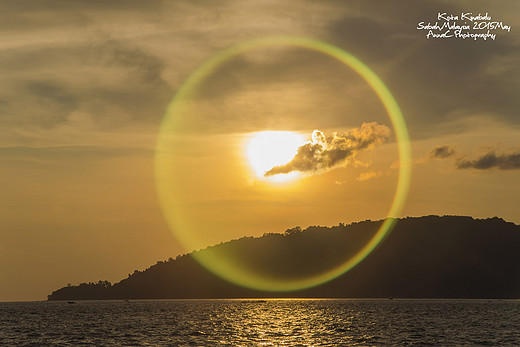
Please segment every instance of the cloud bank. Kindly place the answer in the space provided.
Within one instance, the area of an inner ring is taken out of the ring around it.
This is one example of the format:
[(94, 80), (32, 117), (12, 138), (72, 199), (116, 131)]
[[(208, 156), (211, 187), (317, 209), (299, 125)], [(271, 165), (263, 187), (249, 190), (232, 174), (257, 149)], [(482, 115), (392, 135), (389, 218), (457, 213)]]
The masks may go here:
[(289, 163), (274, 167), (265, 173), (265, 177), (281, 174), (286, 174), (295, 171), (312, 174), (326, 171), (333, 168), (347, 165), (361, 151), (370, 149), (385, 142), (390, 136), (391, 131), (387, 126), (379, 124), (375, 122), (363, 123), (361, 127), (353, 129), (344, 134), (333, 133), (332, 136), (327, 136), (322, 132), (318, 130), (314, 130), (312, 134), (312, 140), (299, 147), (297, 153)]

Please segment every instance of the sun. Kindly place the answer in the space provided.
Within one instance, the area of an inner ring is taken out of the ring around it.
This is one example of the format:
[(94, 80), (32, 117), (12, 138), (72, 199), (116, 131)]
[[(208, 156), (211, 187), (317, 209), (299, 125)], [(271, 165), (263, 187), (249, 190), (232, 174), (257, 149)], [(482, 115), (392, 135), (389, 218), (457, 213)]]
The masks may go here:
[(286, 174), (282, 174), (266, 177), (263, 175), (273, 167), (285, 164), (291, 161), (296, 154), (299, 147), (306, 142), (304, 136), (295, 132), (285, 131), (263, 131), (250, 134), (246, 146), (246, 156), (250, 166), (255, 176), (259, 179), (274, 182), (286, 182), (301, 176), (299, 172), (293, 172)]

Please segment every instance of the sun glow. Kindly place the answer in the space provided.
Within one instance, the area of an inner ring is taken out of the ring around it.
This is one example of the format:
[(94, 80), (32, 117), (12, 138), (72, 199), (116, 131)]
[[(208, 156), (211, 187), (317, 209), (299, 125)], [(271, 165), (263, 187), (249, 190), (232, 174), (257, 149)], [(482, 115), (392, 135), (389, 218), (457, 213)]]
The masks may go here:
[(288, 163), (296, 155), (298, 147), (305, 143), (304, 136), (294, 132), (284, 131), (263, 131), (251, 134), (248, 140), (246, 148), (246, 156), (253, 171), (256, 177), (263, 180), (274, 182), (286, 182), (301, 176), (299, 172), (293, 172), (286, 174), (280, 174), (267, 177), (263, 175), (274, 167)]

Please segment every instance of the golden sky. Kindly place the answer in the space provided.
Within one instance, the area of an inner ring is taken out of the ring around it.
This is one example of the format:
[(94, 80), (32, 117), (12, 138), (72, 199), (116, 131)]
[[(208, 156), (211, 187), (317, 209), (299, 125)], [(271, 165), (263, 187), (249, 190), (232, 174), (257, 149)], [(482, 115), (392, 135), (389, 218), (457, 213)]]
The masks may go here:
[[(169, 129), (169, 148), (162, 148), (168, 160), (168, 208), (162, 207), (156, 191), (156, 141), (169, 104), (185, 81), (202, 63), (228, 47), (248, 40), (277, 35), (302, 37), (322, 41), (348, 51), (369, 66), (388, 87), (402, 109), (411, 140), (412, 176), (409, 195), (401, 216), (437, 214), (468, 215), (480, 218), (496, 216), (520, 224), (520, 98), (520, 36), (515, 25), (520, 15), (519, 1), (269, 1), (185, 1), (60, 1), (7, 1), (0, 4), (0, 187), (0, 301), (45, 299), (51, 291), (67, 284), (104, 279), (116, 282), (135, 270), (191, 250), (243, 236), (258, 236), (268, 232), (281, 232), (294, 226), (327, 225), (385, 218), (394, 194), (399, 170), (395, 130), (378, 96), (355, 71), (324, 53), (295, 46), (259, 47), (235, 55), (215, 68), (183, 102), (183, 113), (176, 116), (174, 129)], [(419, 21), (435, 21), (437, 13), (488, 12), (493, 18), (513, 26), (510, 32), (500, 32), (495, 40), (426, 40), (425, 33), (416, 29)], [(322, 144), (319, 163), (298, 161), (277, 171), (293, 171), (293, 178), (280, 182), (255, 171), (261, 151), (278, 142), (267, 156), (280, 155), (289, 147)], [(278, 138), (258, 135), (267, 130), (293, 140), (290, 146)], [(354, 135), (371, 124), (375, 135)], [(191, 244), (181, 244), (187, 234)], [(373, 139), (367, 145), (359, 139)]]

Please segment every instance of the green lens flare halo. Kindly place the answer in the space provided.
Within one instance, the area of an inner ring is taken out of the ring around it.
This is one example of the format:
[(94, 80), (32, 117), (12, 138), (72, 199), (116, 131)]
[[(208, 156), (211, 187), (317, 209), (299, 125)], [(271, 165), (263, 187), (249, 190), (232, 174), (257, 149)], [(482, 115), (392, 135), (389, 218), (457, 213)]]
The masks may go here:
[(161, 124), (156, 144), (155, 159), (155, 176), (156, 188), (161, 208), (168, 224), (178, 240), (187, 249), (194, 249), (200, 241), (176, 207), (180, 203), (175, 201), (175, 188), (169, 173), (176, 169), (169, 153), (172, 148), (177, 122), (184, 116), (186, 104), (182, 102), (191, 98), (193, 94), (203, 83), (208, 76), (232, 57), (249, 50), (263, 47), (284, 46), (293, 46), (313, 50), (334, 58), (357, 72), (371, 87), (383, 104), (391, 120), (398, 142), (399, 164), (399, 174), (393, 200), (385, 220), (370, 241), (352, 257), (345, 262), (323, 273), (306, 278), (281, 280), (259, 275), (240, 267), (227, 259), (219, 258), (212, 254), (211, 249), (203, 252), (193, 252), (194, 256), (199, 263), (215, 274), (235, 284), (254, 289), (269, 291), (292, 291), (312, 287), (329, 281), (347, 272), (368, 256), (392, 229), (404, 205), (408, 193), (411, 175), (411, 153), (409, 137), (406, 124), (398, 104), (386, 86), (374, 72), (361, 61), (346, 51), (327, 43), (307, 38), (279, 36), (256, 39), (240, 43), (223, 50), (207, 60), (194, 71), (182, 85), (171, 102)]

